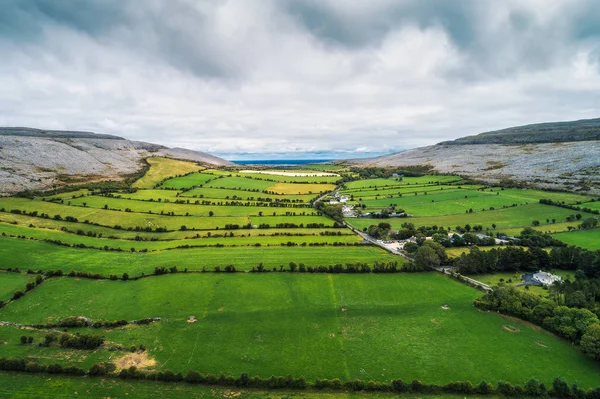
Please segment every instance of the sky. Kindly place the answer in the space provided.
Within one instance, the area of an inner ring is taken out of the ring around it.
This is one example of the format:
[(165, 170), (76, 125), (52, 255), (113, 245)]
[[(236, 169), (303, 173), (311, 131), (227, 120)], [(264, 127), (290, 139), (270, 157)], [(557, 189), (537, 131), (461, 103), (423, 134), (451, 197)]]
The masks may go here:
[(233, 159), (312, 158), (355, 158), (390, 153), (491, 130), (530, 123), (600, 117), (600, 0), (134, 0), (1, 0), (0, 13), (0, 126), (24, 126), (48, 129), (84, 130), (119, 135), (130, 139), (200, 150)]

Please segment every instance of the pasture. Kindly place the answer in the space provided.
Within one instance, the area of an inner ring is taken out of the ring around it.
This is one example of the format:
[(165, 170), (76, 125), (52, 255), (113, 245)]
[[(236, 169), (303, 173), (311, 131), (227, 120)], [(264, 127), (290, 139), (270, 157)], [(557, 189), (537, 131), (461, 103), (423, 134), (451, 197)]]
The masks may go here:
[(205, 183), (218, 177), (212, 174), (204, 173), (193, 173), (185, 176), (172, 178), (165, 181), (161, 186), (162, 188), (171, 189), (179, 189), (188, 188), (201, 185)]
[(600, 250), (600, 228), (595, 228), (597, 229), (583, 230), (553, 234), (553, 237), (567, 244), (572, 245), (578, 246), (590, 250)]
[(13, 293), (18, 290), (24, 291), (27, 283), (35, 279), (30, 276), (24, 274), (7, 272), (0, 271), (0, 300), (5, 302), (12, 298)]
[[(162, 317), (161, 321), (150, 325), (107, 330), (103, 332), (110, 341), (124, 344), (143, 343), (157, 363), (155, 368), (182, 371), (193, 369), (207, 373), (238, 375), (244, 372), (266, 377), (273, 375), (303, 375), (309, 378), (372, 379), (382, 381), (399, 378), (409, 381), (415, 379), (440, 384), (458, 380), (523, 382), (534, 376), (548, 385), (557, 374), (584, 387), (596, 385), (600, 365), (585, 357), (569, 344), (543, 331), (516, 320), (477, 310), (470, 304), (479, 292), (444, 276), (432, 273), (389, 275), (295, 275), (286, 272), (266, 275), (248, 274), (225, 275), (219, 274), (170, 275), (123, 282), (55, 278), (46, 282), (21, 299), (0, 310), (0, 319), (23, 323), (42, 323), (73, 315), (84, 315), (96, 320)], [(190, 316), (195, 316), (198, 322), (188, 323)], [(461, 358), (461, 367), (456, 367), (456, 358)], [(513, 326), (514, 331), (506, 330), (505, 325)]]
[(567, 209), (541, 204), (531, 204), (489, 211), (436, 216), (405, 218), (376, 219), (364, 218), (348, 218), (346, 221), (356, 228), (361, 229), (383, 221), (391, 224), (393, 228), (399, 229), (403, 223), (411, 222), (416, 226), (441, 226), (453, 229), (457, 226), (463, 226), (467, 224), (474, 225), (482, 225), (484, 229), (492, 229), (492, 224), (497, 225), (496, 229), (499, 230), (506, 228), (525, 227), (531, 226), (534, 220), (539, 221), (541, 225), (551, 225), (551, 219), (556, 219), (557, 222), (564, 222), (567, 216), (574, 215), (580, 212)]
[[(176, 387), (162, 382), (148, 381), (126, 381), (118, 379), (97, 377), (93, 378), (73, 377), (62, 375), (53, 375), (51, 379), (44, 375), (0, 372), (0, 397), (49, 399), (62, 398), (68, 398), (76, 395), (92, 399), (120, 398), (125, 397), (131, 399), (178, 399), (183, 398), (206, 399), (224, 399), (228, 398), (245, 399), (281, 399), (288, 398), (311, 399), (360, 399), (365, 397), (365, 393), (328, 392), (316, 391), (294, 391), (284, 390), (268, 391), (253, 389), (226, 388), (213, 386), (196, 386), (184, 384), (180, 384)], [(461, 395), (456, 396), (402, 395), (407, 399), (464, 399)], [(369, 393), (369, 398), (378, 399), (397, 399), (397, 395), (386, 393)]]
[(184, 161), (158, 157), (151, 157), (146, 159), (150, 166), (150, 167), (143, 177), (134, 182), (132, 186), (136, 188), (152, 188), (157, 184), (169, 177), (188, 173), (204, 169), (204, 168), (193, 162)]
[(268, 188), (268, 190), (278, 194), (296, 194), (300, 195), (305, 194), (318, 194), (323, 193), (334, 190), (337, 187), (333, 184), (296, 184), (282, 183), (278, 183)]
[(290, 243), (294, 243), (298, 245), (307, 244), (357, 243), (361, 241), (358, 235), (346, 234), (338, 236), (320, 235), (316, 233), (308, 235), (289, 236), (285, 235), (271, 236), (261, 236), (259, 232), (238, 233), (230, 232), (218, 234), (212, 233), (210, 238), (205, 235), (198, 238), (193, 238), (156, 241), (142, 241), (92, 237), (68, 233), (62, 231), (18, 226), (4, 223), (0, 223), (0, 233), (15, 237), (24, 237), (40, 241), (56, 241), (73, 246), (85, 245), (86, 247), (118, 249), (126, 251), (138, 251), (142, 250), (155, 251), (180, 248), (187, 246), (194, 247), (223, 245), (228, 246), (280, 245)]
[(267, 269), (278, 268), (282, 265), (286, 267), (290, 262), (303, 263), (307, 266), (331, 265), (360, 262), (372, 265), (375, 261), (397, 261), (401, 263), (402, 259), (392, 255), (377, 247), (365, 246), (332, 247), (322, 246), (300, 246), (222, 247), (179, 249), (144, 253), (138, 252), (110, 252), (93, 249), (58, 247), (54, 244), (44, 242), (4, 237), (0, 237), (0, 268), (14, 268), (40, 270), (62, 270), (66, 272), (71, 270), (101, 274), (107, 276), (113, 274), (120, 276), (124, 273), (128, 273), (130, 277), (153, 273), (155, 267), (176, 267), (180, 270), (186, 269), (199, 271), (205, 268), (212, 271), (215, 266), (225, 267), (232, 264), (239, 270), (250, 270), (262, 262)]
[[(481, 293), (437, 273), (329, 274), (289, 272), (245, 273), (262, 264), (267, 271), (289, 270), (289, 262), (312, 267), (352, 263), (398, 262), (402, 266), (406, 261), (375, 246), (359, 244), (363, 239), (345, 227), (333, 228), (335, 220), (317, 213), (310, 203), (322, 193), (334, 191), (343, 169), (333, 165), (312, 165), (282, 170), (261, 169), (251, 170), (206, 169), (194, 163), (150, 157), (150, 170), (131, 187), (110, 192), (79, 190), (36, 199), (0, 198), (0, 268), (7, 269), (96, 273), (105, 276), (144, 277), (134, 281), (95, 280), (69, 277), (51, 278), (0, 310), (0, 320), (18, 323), (45, 323), (69, 316), (83, 316), (98, 320), (161, 318), (158, 323), (97, 330), (82, 327), (71, 332), (101, 332), (112, 345), (144, 345), (157, 370), (188, 371), (233, 375), (304, 375), (307, 379), (330, 378), (388, 381), (397, 378), (440, 384), (458, 380), (523, 383), (532, 376), (548, 384), (558, 375), (585, 388), (596, 384), (600, 367), (570, 345), (540, 329), (496, 314), (478, 311), (471, 303)], [(377, 211), (392, 204), (415, 216), (402, 219), (347, 218), (348, 222), (360, 229), (385, 221), (397, 228), (403, 223), (451, 228), (480, 224), (495, 231), (519, 230), (538, 219), (537, 229), (567, 229), (567, 218), (581, 212), (537, 203), (543, 198), (568, 204), (591, 204), (591, 197), (572, 194), (466, 185), (456, 176), (425, 176), (416, 178), (360, 180), (346, 183), (340, 192), (367, 206), (365, 211)], [(0, 335), (3, 355), (34, 357), (43, 361), (88, 368), (98, 361), (113, 361), (123, 354), (104, 348), (88, 352), (18, 343), (23, 330), (2, 325)], [(111, 396), (122, 397), (122, 381), (55, 377), (58, 392), (92, 391), (101, 380)], [(0, 272), (0, 300), (7, 300), (37, 275)], [(178, 384), (176, 398), (188, 391), (200, 396), (257, 397), (265, 392), (252, 391), (237, 393)], [(1, 383), (6, 380), (16, 393), (30, 392), (19, 374), (0, 374), (0, 393), (7, 392)], [(156, 268), (175, 268), (179, 272), (151, 277)], [(582, 243), (598, 241), (594, 231), (590, 237), (567, 236)], [(342, 394), (315, 393), (316, 397), (362, 397)], [(142, 397), (153, 388), (140, 388), (128, 397)], [(129, 381), (127, 387), (155, 387), (150, 383)], [(239, 273), (212, 272), (233, 264)], [(46, 386), (48, 382), (27, 376), (34, 386)], [(313, 397), (313, 392), (290, 392), (293, 397)], [(44, 330), (27, 332), (42, 341)], [(176, 389), (159, 389), (168, 398)], [(480, 276), (492, 282), (500, 276)]]
[(445, 176), (427, 175), (429, 176), (417, 177), (389, 178), (364, 179), (345, 183), (346, 190), (370, 188), (390, 186), (409, 185), (421, 185), (441, 183), (447, 183), (459, 181), (462, 179), (457, 176)]
[(194, 204), (194, 200), (190, 200), (190, 203), (158, 202), (142, 201), (96, 196), (89, 196), (71, 200), (69, 205), (76, 206), (84, 206), (92, 208), (105, 208), (122, 211), (129, 209), (129, 212), (144, 213), (165, 214), (174, 213), (175, 215), (196, 216), (211, 216), (211, 211), (213, 216), (257, 216), (260, 214), (281, 215), (285, 215), (290, 212), (300, 214), (311, 215), (316, 214), (315, 209), (308, 207), (270, 207), (268, 203), (263, 204), (266, 206), (239, 206), (225, 205), (226, 200), (215, 201), (215, 205), (208, 205)]

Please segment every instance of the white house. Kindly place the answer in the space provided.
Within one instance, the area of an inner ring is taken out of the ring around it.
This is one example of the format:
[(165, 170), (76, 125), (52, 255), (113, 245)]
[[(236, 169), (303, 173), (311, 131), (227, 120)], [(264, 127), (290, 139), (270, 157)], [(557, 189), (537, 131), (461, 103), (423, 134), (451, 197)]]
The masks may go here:
[(549, 286), (555, 283), (556, 282), (562, 281), (562, 277), (545, 272), (541, 270), (533, 274), (532, 279), (536, 282), (541, 284), (545, 286)]

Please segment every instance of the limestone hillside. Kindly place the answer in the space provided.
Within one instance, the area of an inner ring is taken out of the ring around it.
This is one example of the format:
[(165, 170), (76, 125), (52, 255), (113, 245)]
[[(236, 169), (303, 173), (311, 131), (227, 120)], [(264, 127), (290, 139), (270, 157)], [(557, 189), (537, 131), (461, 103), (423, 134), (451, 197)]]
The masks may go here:
[(50, 131), (27, 128), (0, 128), (0, 194), (6, 195), (27, 189), (34, 190), (50, 189), (53, 185), (61, 185), (68, 181), (94, 181), (117, 179), (140, 170), (143, 166), (142, 159), (151, 156), (161, 156), (215, 165), (230, 165), (231, 163), (218, 157), (201, 152), (178, 148), (170, 148), (155, 144), (128, 140), (116, 136), (74, 131)]
[(431, 165), (437, 172), (457, 174), (493, 183), (504, 181), (511, 181), (536, 187), (600, 194), (600, 119), (570, 122), (549, 123), (517, 127), (463, 138), (453, 141), (379, 157), (347, 161), (353, 164), (376, 166), (386, 166)]

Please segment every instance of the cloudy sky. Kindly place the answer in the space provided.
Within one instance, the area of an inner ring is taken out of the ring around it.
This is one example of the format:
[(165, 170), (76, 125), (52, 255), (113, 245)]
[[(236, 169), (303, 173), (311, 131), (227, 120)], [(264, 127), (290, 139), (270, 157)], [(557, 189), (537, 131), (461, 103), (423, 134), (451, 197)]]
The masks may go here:
[(392, 152), (485, 131), (527, 123), (600, 117), (600, 1), (592, 0), (89, 0), (0, 0), (0, 126), (27, 126), (50, 129), (88, 130), (224, 155), (230, 159), (289, 157), (345, 158)]

